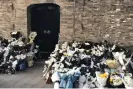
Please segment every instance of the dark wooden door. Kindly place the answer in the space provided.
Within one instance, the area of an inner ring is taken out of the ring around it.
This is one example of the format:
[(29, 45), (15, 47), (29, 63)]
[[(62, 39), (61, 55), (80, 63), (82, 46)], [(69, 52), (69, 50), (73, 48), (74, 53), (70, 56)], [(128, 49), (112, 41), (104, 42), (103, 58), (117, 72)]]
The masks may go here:
[(56, 43), (58, 42), (60, 30), (60, 6), (56, 5), (58, 4), (48, 3), (44, 3), (42, 4), (34, 4), (30, 5), (27, 9), (28, 17), (27, 16), (28, 27), (29, 31), (36, 31), (38, 35), (37, 36), (35, 40), (35, 44), (38, 44), (40, 47), (40, 51), (47, 52), (52, 52), (54, 50), (55, 46)]

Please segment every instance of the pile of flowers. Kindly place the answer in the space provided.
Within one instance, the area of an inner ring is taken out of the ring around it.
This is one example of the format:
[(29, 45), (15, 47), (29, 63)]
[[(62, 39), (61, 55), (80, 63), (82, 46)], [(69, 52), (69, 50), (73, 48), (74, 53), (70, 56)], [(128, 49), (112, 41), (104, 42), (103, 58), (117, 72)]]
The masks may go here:
[(44, 68), (43, 75), (46, 80), (46, 83), (50, 83), (51, 80), (53, 82), (55, 86), (54, 87), (55, 89), (62, 88), (97, 88), (101, 87), (114, 88), (125, 88), (133, 87), (133, 63), (132, 52), (131, 52), (123, 47), (113, 44), (110, 43), (106, 41), (98, 43), (96, 43), (88, 41), (82, 42), (75, 41), (73, 42), (64, 42), (61, 44), (57, 44), (54, 51), (51, 54), (48, 61), (45, 62)]
[(25, 39), (20, 32), (11, 32), (11, 37), (13, 37), (9, 40), (10, 39), (5, 39), (1, 37), (0, 40), (0, 73), (13, 74), (17, 73), (16, 72), (16, 71), (20, 71), (24, 70), (29, 67), (33, 66), (34, 62), (33, 59), (35, 55), (36, 51), (37, 53), (38, 46), (37, 46), (34, 48), (32, 48), (32, 44), (30, 43), (31, 44), (26, 44), (25, 41)]

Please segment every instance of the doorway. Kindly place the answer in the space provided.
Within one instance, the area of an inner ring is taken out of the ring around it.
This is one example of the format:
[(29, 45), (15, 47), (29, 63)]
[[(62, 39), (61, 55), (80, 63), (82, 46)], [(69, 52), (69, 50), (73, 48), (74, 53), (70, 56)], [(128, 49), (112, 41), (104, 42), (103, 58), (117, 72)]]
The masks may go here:
[(36, 45), (39, 45), (39, 50), (41, 54), (44, 57), (42, 58), (47, 58), (50, 54), (55, 48), (55, 45), (58, 43), (60, 30), (60, 6), (56, 4), (52, 3), (41, 3), (39, 4), (33, 4), (29, 6), (28, 5), (27, 12), (27, 16), (28, 28), (28, 32), (33, 31), (37, 32), (37, 36), (34, 41)]

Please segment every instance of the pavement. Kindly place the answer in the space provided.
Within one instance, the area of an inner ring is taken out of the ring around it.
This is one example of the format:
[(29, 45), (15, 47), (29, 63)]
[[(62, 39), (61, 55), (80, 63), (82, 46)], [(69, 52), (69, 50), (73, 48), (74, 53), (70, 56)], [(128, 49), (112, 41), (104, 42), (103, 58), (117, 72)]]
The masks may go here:
[(0, 88), (52, 88), (54, 87), (53, 84), (46, 84), (45, 81), (42, 76), (43, 74), (43, 72), (42, 72), (44, 68), (44, 61), (40, 61), (42, 62), (36, 62), (34, 66), (23, 71), (19, 71), (15, 74), (11, 75), (13, 74), (0, 74)]

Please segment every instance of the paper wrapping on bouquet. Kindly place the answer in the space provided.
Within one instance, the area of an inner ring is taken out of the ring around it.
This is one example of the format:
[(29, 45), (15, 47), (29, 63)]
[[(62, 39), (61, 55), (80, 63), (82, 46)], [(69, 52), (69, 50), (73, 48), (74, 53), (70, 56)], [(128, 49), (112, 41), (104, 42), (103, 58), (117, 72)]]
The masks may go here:
[(68, 50), (67, 49), (68, 53), (68, 56), (73, 56), (74, 52), (75, 54), (75, 49), (74, 51)]
[(33, 60), (29, 60), (31, 61), (28, 61), (28, 67), (32, 67), (34, 65), (34, 61)]
[(122, 78), (120, 77), (123, 77), (119, 74), (111, 74), (110, 77), (110, 84), (115, 87), (119, 86), (123, 84)]
[(59, 84), (61, 76), (60, 75), (58, 72), (57, 72), (53, 73), (53, 75), (51, 77), (52, 82), (54, 82), (54, 89), (59, 89)]
[(123, 76), (122, 75), (122, 80), (124, 84), (126, 89), (128, 89), (133, 87), (133, 83), (132, 74), (131, 73), (127, 73), (127, 75)]
[(33, 60), (35, 54), (33, 52), (29, 52), (28, 54), (27, 52), (27, 59), (26, 60), (28, 61)]
[(51, 77), (52, 82), (55, 82), (60, 81), (61, 77), (59, 73), (57, 72), (53, 73), (53, 75)]
[(14, 60), (16, 61), (12, 62), (12, 68), (15, 70), (18, 63), (18, 60)]
[(55, 51), (54, 49), (55, 52), (59, 50), (59, 44), (56, 44), (55, 47)]
[(82, 88), (84, 83), (85, 83), (86, 79), (85, 75), (83, 75), (79, 77), (79, 88)]
[(34, 63), (33, 59), (34, 57), (34, 53), (31, 52), (27, 54), (27, 56), (26, 60), (28, 64), (28, 67), (32, 67)]
[(86, 82), (83, 86), (82, 89), (86, 89), (95, 88), (95, 86), (96, 85), (92, 84), (92, 82), (90, 83)]
[(118, 60), (119, 60), (120, 64), (123, 65), (124, 65), (124, 63), (123, 59), (125, 59), (126, 55), (125, 56), (124, 52), (114, 52), (112, 53), (115, 59)]
[(60, 89), (59, 84), (59, 82), (55, 82), (54, 85), (54, 89)]
[[(96, 72), (97, 83), (98, 82), (99, 83), (99, 87), (103, 87), (107, 85), (106, 84), (108, 77), (109, 74), (107, 72), (101, 75), (103, 75), (103, 76), (99, 76), (102, 74), (100, 72)], [(104, 75), (105, 75), (106, 76), (104, 76)]]
[(62, 49), (66, 50), (67, 46), (68, 46), (68, 42), (64, 42), (61, 47)]
[(0, 49), (0, 56), (4, 51), (4, 50), (1, 46)]
[(85, 89), (89, 88), (89, 86), (86, 82), (85, 85), (81, 88)]
[(129, 78), (131, 77), (126, 76), (124, 77), (125, 85), (126, 88), (133, 87), (133, 79)]

